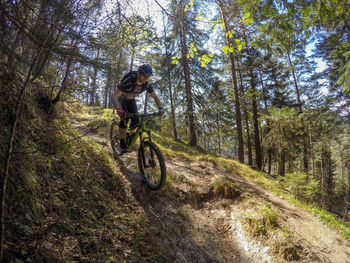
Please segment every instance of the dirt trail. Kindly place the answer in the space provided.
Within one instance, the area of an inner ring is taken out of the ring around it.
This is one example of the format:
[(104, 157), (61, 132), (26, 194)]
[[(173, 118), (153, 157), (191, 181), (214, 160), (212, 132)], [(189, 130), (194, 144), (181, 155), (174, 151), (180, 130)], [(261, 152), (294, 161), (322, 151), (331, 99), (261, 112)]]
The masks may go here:
[[(324, 225), (317, 217), (299, 208), (260, 186), (232, 173), (228, 173), (224, 168), (217, 166), (210, 162), (200, 161), (193, 163), (175, 158), (171, 159), (166, 158), (167, 173), (171, 175), (171, 185), (158, 192), (151, 191), (141, 183), (141, 178), (138, 173), (136, 152), (131, 152), (124, 155), (116, 160), (120, 170), (125, 177), (124, 182), (130, 201), (137, 209), (143, 209), (150, 223), (150, 227), (158, 235), (156, 242), (173, 262), (257, 262), (278, 262), (270, 254), (270, 248), (248, 238), (236, 215), (240, 212), (240, 200), (233, 200), (214, 198), (211, 188), (213, 181), (219, 177), (229, 177), (238, 184), (243, 192), (257, 196), (273, 206), (278, 208), (282, 215), (283, 222), (293, 234), (299, 248), (300, 258), (296, 262), (317, 262), (350, 263), (350, 242), (346, 240), (334, 230)], [(108, 140), (96, 134), (89, 134), (89, 137), (105, 146), (112, 155)]]

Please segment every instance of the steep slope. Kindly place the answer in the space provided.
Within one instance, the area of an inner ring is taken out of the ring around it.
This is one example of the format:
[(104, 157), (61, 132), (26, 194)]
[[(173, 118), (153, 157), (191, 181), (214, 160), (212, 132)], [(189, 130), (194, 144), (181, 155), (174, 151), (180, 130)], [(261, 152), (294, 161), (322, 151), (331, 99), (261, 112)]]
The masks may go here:
[[(318, 217), (295, 206), (281, 197), (242, 177), (239, 168), (232, 169), (223, 166), (209, 158), (204, 157), (197, 159), (187, 158), (183, 155), (170, 154), (165, 148), (168, 178), (165, 188), (159, 192), (151, 192), (142, 183), (138, 171), (135, 152), (129, 153), (115, 159), (124, 178), (124, 184), (127, 194), (136, 206), (142, 207), (157, 237), (155, 241), (161, 246), (165, 254), (171, 258), (172, 262), (328, 262), (341, 263), (350, 262), (350, 243), (335, 231), (323, 224)], [(106, 150), (111, 154), (106, 130), (108, 126), (102, 128), (100, 134), (95, 134), (92, 138), (104, 145)], [(104, 113), (100, 112), (94, 116), (90, 116), (90, 124), (96, 124), (96, 116)], [(76, 121), (76, 125), (82, 125), (82, 121)]]
[[(169, 262), (168, 258), (154, 241), (155, 234), (150, 227), (152, 225), (141, 207), (132, 203), (129, 199), (128, 193), (124, 188), (123, 176), (114, 161), (101, 145), (91, 140), (83, 140), (78, 130), (70, 125), (70, 121), (66, 119), (62, 113), (66, 113), (67, 108), (57, 108), (55, 112), (49, 114), (41, 109), (36, 101), (31, 101), (25, 104), (25, 113), (21, 117), (16, 138), (15, 151), (12, 159), (6, 198), (4, 262), (130, 262)], [(74, 105), (78, 111), (80, 105)]]

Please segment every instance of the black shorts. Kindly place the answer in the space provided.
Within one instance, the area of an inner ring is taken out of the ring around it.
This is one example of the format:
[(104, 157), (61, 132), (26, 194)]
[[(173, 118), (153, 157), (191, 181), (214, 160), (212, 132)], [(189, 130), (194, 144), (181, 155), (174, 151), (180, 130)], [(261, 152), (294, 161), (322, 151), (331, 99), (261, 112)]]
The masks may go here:
[[(119, 97), (119, 102), (123, 110), (127, 113), (138, 113), (136, 101), (135, 99), (128, 100), (121, 97)], [(128, 127), (127, 126), (129, 119), (131, 119), (130, 128), (131, 129), (132, 129), (136, 128), (139, 124), (139, 122), (140, 122), (138, 117), (131, 117), (133, 118), (128, 118), (124, 120), (119, 123), (119, 127), (124, 129)]]

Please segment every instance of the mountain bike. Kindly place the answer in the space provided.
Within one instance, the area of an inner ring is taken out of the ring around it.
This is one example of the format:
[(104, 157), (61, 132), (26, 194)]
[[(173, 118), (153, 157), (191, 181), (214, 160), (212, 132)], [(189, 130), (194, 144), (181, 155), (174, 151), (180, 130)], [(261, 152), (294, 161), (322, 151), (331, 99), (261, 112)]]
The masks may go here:
[[(166, 169), (164, 157), (160, 150), (154, 142), (152, 142), (151, 131), (146, 128), (145, 119), (161, 115), (157, 112), (155, 113), (141, 114), (135, 113), (126, 115), (125, 119), (136, 116), (140, 117), (140, 122), (134, 133), (130, 135), (127, 133), (125, 141), (129, 152), (131, 152), (137, 142), (137, 138), (139, 138), (138, 157), (138, 165), (141, 176), (146, 185), (152, 190), (159, 190), (164, 186), (166, 179)], [(110, 130), (110, 142), (115, 158), (122, 155), (120, 148), (119, 123), (118, 119), (116, 117), (112, 122)]]

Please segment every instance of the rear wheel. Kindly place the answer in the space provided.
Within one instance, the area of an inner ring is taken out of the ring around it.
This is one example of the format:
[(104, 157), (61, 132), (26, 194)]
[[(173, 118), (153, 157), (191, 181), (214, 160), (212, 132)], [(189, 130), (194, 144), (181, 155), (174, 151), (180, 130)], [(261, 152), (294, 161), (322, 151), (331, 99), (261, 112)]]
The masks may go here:
[(164, 158), (161, 152), (157, 146), (153, 142), (147, 141), (143, 141), (140, 146), (138, 152), (138, 158), (139, 170), (147, 186), (152, 190), (158, 190), (163, 187), (166, 180), (166, 168)]
[(113, 152), (113, 153), (115, 157), (121, 155), (120, 146), (119, 129), (119, 122), (117, 121), (113, 121), (110, 130), (110, 142)]

